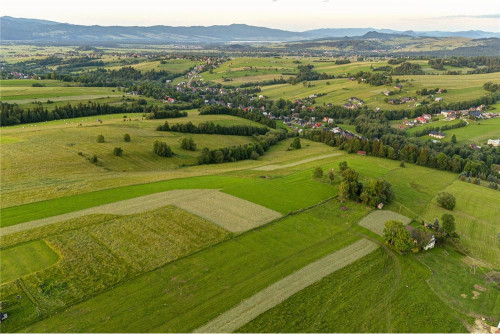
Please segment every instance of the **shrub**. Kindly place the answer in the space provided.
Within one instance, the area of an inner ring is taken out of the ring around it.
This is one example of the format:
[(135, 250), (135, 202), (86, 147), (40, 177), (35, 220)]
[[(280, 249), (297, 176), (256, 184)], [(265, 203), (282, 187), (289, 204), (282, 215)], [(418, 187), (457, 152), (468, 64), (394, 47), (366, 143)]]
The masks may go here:
[(322, 178), (323, 176), (323, 171), (321, 167), (317, 167), (314, 171), (313, 173), (313, 177), (316, 178)]
[(193, 139), (185, 137), (180, 140), (180, 147), (186, 150), (195, 151), (196, 149), (196, 145)]
[(299, 137), (295, 137), (290, 146), (293, 149), (300, 149), (301, 147), (301, 142)]
[(121, 156), (123, 152), (123, 149), (119, 147), (115, 147), (113, 150), (113, 154), (116, 156)]
[(165, 142), (155, 141), (153, 149), (153, 152), (159, 156), (164, 157), (172, 157), (173, 155), (173, 153), (170, 147)]
[(492, 183), (489, 183), (488, 187), (492, 189), (496, 189), (494, 190), (498, 189), (498, 184), (496, 183), (490, 182)]
[(400, 167), (405, 168), (405, 163), (403, 159), (400, 163)]
[(447, 192), (440, 192), (437, 197), (437, 203), (442, 207), (449, 210), (453, 210), (456, 204), (456, 200), (454, 196), (451, 194)]
[(104, 143), (105, 140), (103, 135), (98, 135), (96, 140), (98, 144), (99, 143)]
[(125, 134), (124, 134), (123, 138), (125, 142), (130, 142), (131, 140), (131, 138), (129, 134), (127, 133)]
[(96, 163), (98, 162), (98, 158), (95, 154), (93, 155), (89, 158), (89, 160), (90, 162), (95, 164)]
[(345, 161), (343, 161), (339, 163), (339, 168), (341, 172), (342, 172), (348, 168), (347, 162)]
[(257, 160), (260, 156), (256, 151), (252, 151), (250, 155), (250, 158), (254, 160)]

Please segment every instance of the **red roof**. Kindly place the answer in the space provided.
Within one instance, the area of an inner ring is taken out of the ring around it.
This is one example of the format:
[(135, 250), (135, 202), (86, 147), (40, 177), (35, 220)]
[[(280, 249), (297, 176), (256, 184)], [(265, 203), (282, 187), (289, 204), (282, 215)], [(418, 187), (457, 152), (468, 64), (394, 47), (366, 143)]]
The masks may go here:
[(360, 155), (366, 155), (366, 151), (357, 151), (357, 154)]

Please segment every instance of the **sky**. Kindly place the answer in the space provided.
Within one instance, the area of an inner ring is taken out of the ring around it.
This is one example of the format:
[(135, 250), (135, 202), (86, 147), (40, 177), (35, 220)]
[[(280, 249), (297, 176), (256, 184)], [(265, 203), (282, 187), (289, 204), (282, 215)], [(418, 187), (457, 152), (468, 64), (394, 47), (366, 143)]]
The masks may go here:
[(141, 26), (162, 25), (178, 26), (207, 25), (221, 25), (240, 23), (294, 31), (301, 31), (320, 28), (341, 28), (358, 27), (387, 28), (399, 30), (443, 30), (447, 31), (478, 30), (500, 32), (500, 0), (477, 0), (471, 1), (449, 0), (420, 0), (416, 1), (388, 0), (224, 0), (89, 0), (82, 1), (60, 0), (17, 0), (4, 2), (0, 8), (0, 14), (16, 17), (35, 18), (82, 25), (137, 25)]

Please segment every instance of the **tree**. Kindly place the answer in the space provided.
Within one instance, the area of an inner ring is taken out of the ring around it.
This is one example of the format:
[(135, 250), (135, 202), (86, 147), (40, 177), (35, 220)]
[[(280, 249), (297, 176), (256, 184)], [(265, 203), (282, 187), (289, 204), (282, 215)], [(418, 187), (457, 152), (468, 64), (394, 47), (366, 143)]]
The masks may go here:
[(374, 207), (381, 203), (387, 204), (391, 202), (394, 198), (394, 192), (392, 188), (391, 184), (383, 179), (373, 179), (369, 181), (368, 185), (364, 186), (360, 198), (364, 204)]
[(345, 181), (342, 181), (339, 186), (339, 192), (338, 196), (341, 203), (344, 203), (349, 197), (349, 183)]
[(407, 252), (413, 248), (414, 244), (413, 239), (409, 232), (407, 231), (405, 226), (402, 222), (398, 221), (390, 220), (385, 223), (383, 234), (384, 238), (386, 242), (394, 247), (398, 252), (402, 254)]
[(293, 149), (299, 149), (301, 148), (301, 144), (300, 139), (299, 137), (295, 137), (290, 146)]
[(339, 168), (342, 173), (345, 169), (349, 168), (348, 167), (347, 162), (345, 161), (343, 161), (339, 163)]
[(451, 138), (451, 142), (454, 144), (458, 143), (457, 142), (457, 140), (455, 134), (453, 134)]
[(98, 144), (99, 143), (104, 143), (105, 140), (103, 135), (98, 135), (96, 140)]
[(180, 139), (180, 147), (186, 150), (195, 151), (196, 149), (196, 145), (194, 141), (191, 137), (187, 138), (188, 137), (183, 137), (185, 138)]
[(439, 231), (439, 221), (436, 217), (434, 224), (433, 225), (434, 230), (437, 232)]
[(313, 177), (316, 178), (322, 178), (323, 176), (323, 171), (321, 167), (317, 167), (317, 169), (316, 167), (313, 173)]
[(441, 217), (442, 224), (442, 228), (447, 235), (450, 236), (454, 233), (456, 228), (454, 216), (448, 213), (444, 213)]
[(405, 163), (403, 159), (400, 163), (400, 167), (405, 168)]
[(252, 151), (251, 155), (250, 153), (250, 158), (254, 160), (257, 160), (260, 156), (256, 151)]
[(328, 178), (329, 176), (330, 183), (333, 183), (335, 175), (334, 177), (334, 170), (332, 169), (330, 169), (328, 173)]
[(451, 194), (447, 192), (440, 192), (437, 197), (437, 203), (442, 207), (449, 210), (453, 210), (456, 204), (456, 200), (454, 196)]
[(123, 152), (123, 149), (119, 147), (115, 147), (113, 150), (113, 154), (116, 156), (121, 156)]
[(170, 147), (165, 142), (155, 141), (154, 143), (153, 152), (159, 156), (164, 157), (172, 157), (173, 155), (173, 153)]
[(124, 134), (123, 138), (125, 142), (130, 142), (131, 140), (131, 138), (129, 134), (127, 133), (125, 134)]

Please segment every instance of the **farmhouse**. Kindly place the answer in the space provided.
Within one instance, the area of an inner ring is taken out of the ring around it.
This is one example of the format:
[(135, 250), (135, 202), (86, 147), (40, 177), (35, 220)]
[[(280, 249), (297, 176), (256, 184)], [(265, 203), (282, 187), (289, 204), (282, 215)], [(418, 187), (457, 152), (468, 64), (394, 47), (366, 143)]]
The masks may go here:
[(437, 102), (441, 102), (443, 100), (442, 97), (436, 97), (435, 100)]
[(442, 132), (438, 131), (431, 131), (429, 134), (429, 136), (436, 138), (441, 139), (445, 138), (446, 135)]

